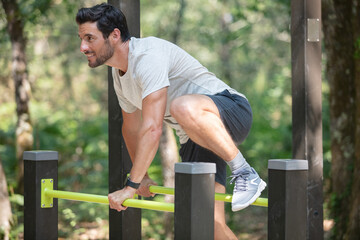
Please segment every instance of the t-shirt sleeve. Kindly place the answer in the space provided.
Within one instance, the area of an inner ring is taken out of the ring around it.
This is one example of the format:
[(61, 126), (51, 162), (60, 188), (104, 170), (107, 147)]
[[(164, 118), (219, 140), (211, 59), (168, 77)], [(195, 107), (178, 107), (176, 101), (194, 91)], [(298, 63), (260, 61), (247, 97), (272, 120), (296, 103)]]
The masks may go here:
[(170, 85), (169, 78), (169, 62), (166, 56), (162, 56), (158, 53), (150, 54), (152, 53), (146, 53), (139, 57), (138, 61), (136, 63), (136, 79), (141, 87), (142, 91), (142, 100), (150, 94), (154, 92)]

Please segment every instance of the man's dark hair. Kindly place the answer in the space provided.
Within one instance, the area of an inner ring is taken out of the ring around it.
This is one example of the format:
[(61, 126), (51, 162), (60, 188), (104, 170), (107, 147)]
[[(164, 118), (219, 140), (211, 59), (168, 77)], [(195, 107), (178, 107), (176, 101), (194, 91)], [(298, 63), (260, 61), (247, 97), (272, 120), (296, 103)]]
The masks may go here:
[(76, 17), (76, 23), (81, 24), (88, 22), (96, 22), (98, 30), (102, 32), (104, 38), (107, 39), (112, 31), (116, 28), (120, 29), (121, 34), (121, 38), (123, 42), (125, 42), (130, 39), (130, 35), (127, 24), (126, 19), (123, 13), (118, 9), (111, 5), (106, 3), (101, 3), (103, 4), (96, 5), (90, 8), (82, 8), (78, 10)]

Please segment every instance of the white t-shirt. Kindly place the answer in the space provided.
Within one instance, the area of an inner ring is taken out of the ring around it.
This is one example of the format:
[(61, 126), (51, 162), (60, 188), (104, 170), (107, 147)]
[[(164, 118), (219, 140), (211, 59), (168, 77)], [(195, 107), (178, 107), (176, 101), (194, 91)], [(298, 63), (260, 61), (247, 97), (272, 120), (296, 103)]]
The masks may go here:
[(114, 82), (114, 86), (119, 102), (121, 108), (127, 113), (131, 113), (138, 109), (142, 110), (142, 101), (145, 97), (154, 92), (168, 86), (168, 92), (166, 109), (164, 118), (164, 122), (175, 129), (181, 144), (185, 143), (189, 138), (176, 121), (170, 114), (169, 108), (171, 101), (180, 96), (190, 94), (205, 94), (212, 95), (223, 91), (227, 89), (231, 92), (246, 97), (231, 88), (204, 67), (194, 58), (179, 47), (167, 41), (155, 37), (141, 38), (136, 38), (132, 37), (129, 43), (128, 66), (127, 72), (121, 77), (118, 69), (112, 67), (112, 73)]

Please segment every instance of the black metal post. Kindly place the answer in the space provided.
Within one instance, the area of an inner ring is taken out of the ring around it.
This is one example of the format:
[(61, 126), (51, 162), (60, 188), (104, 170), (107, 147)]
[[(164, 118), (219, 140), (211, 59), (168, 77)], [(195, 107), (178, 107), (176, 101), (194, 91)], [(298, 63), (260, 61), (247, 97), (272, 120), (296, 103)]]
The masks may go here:
[(54, 189), (57, 189), (58, 179), (58, 153), (54, 151), (25, 151), (23, 155), (24, 163), (24, 187), (24, 239), (45, 240), (58, 240), (58, 204), (57, 199), (53, 199), (53, 207), (49, 208), (42, 208), (41, 203), (41, 179), (53, 179), (53, 185)]
[(175, 163), (175, 217), (174, 221), (175, 227), (175, 240), (209, 240), (214, 239), (214, 193), (216, 167), (214, 163)]
[[(131, 161), (124, 142), (121, 129), (122, 125), (122, 116), (121, 111), (116, 94), (114, 89), (111, 68), (108, 68), (108, 104), (109, 144), (109, 192), (113, 192), (124, 187), (123, 183), (132, 166)], [(141, 209), (129, 208), (125, 211), (120, 212), (110, 209), (109, 212), (109, 235), (110, 239), (134, 240), (141, 239)], [(140, 4), (139, 0), (108, 0), (108, 3), (120, 9), (126, 16), (129, 29), (131, 36), (140, 37)]]
[(268, 240), (302, 240), (306, 239), (307, 219), (307, 192), (308, 170), (308, 161), (304, 160), (269, 160), (268, 169)]
[(291, 35), (292, 65), (292, 90), (293, 102), (292, 109), (293, 129), (293, 159), (306, 159), (309, 161), (308, 186), (308, 220), (307, 239), (323, 239), (323, 186), (322, 182), (323, 176), (322, 132), (322, 111), (321, 96), (322, 92), (321, 79), (321, 0), (291, 0)]

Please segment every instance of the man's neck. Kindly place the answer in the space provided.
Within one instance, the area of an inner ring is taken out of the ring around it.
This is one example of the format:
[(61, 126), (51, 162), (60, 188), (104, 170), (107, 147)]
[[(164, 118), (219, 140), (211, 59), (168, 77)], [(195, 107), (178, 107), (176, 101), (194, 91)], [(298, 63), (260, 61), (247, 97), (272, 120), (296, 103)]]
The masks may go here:
[(115, 46), (114, 53), (113, 57), (109, 59), (106, 63), (107, 66), (113, 67), (120, 70), (120, 73), (126, 73), (128, 66), (128, 60), (129, 48), (129, 44), (130, 40), (123, 42)]

